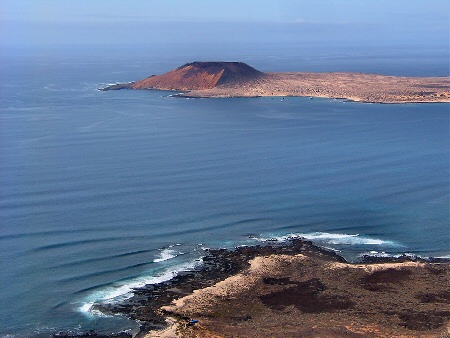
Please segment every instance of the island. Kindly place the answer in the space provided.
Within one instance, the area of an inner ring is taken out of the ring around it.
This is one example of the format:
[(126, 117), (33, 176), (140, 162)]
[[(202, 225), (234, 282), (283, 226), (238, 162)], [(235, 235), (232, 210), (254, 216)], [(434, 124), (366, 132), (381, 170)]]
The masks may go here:
[(290, 97), (288, 96), (335, 98), (370, 103), (419, 103), (450, 102), (450, 77), (411, 77), (341, 72), (262, 72), (242, 62), (201, 62), (197, 61), (183, 65), (162, 75), (153, 75), (142, 80), (128, 83), (119, 83), (100, 88), (101, 91), (124, 89), (169, 90), (180, 92), (173, 96), (191, 98), (222, 98), (245, 97)]

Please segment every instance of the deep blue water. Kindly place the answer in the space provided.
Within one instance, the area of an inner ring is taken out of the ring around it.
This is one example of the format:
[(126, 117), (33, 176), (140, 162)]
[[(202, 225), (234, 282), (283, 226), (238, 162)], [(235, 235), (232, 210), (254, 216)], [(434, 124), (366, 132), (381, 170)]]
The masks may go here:
[[(114, 301), (129, 296), (130, 287), (169, 278), (175, 272), (198, 263), (204, 249), (259, 243), (265, 239), (300, 235), (337, 250), (349, 260), (356, 260), (361, 253), (395, 254), (404, 253), (438, 257), (449, 255), (449, 104), (416, 104), (394, 105), (365, 104), (326, 99), (290, 98), (220, 99), (174, 99), (159, 91), (96, 91), (102, 83), (138, 79), (194, 60), (176, 56), (166, 59), (154, 54), (150, 60), (127, 54), (102, 56), (94, 55), (49, 54), (29, 55), (14, 50), (1, 65), (0, 126), (0, 255), (1, 259), (0, 290), (0, 334), (26, 335), (64, 330), (111, 330), (137, 327), (124, 318), (104, 318), (88, 310), (93, 301)], [(360, 54), (345, 58), (338, 52), (330, 57), (316, 55), (296, 57), (294, 51), (288, 51), (280, 69), (280, 56), (255, 53), (252, 57), (241, 55), (241, 59), (262, 70), (338, 70), (326, 68), (330, 63), (342, 70), (388, 73), (402, 75), (447, 75), (449, 65), (429, 52), (425, 69), (423, 55), (405, 53), (403, 58)], [(227, 55), (228, 59), (238, 59), (239, 55)]]

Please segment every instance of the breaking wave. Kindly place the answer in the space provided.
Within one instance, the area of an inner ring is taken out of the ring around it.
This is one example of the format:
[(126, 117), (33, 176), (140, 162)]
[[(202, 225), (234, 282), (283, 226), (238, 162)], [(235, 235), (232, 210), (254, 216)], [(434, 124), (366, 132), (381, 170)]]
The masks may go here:
[(120, 283), (116, 283), (115, 285), (93, 292), (86, 297), (78, 308), (78, 311), (88, 316), (99, 316), (106, 317), (108, 316), (92, 308), (94, 304), (99, 303), (107, 304), (121, 302), (133, 296), (133, 290), (151, 284), (157, 284), (171, 279), (179, 273), (183, 271), (188, 271), (193, 269), (200, 263), (198, 259), (197, 260), (171, 267), (153, 275), (139, 277)]
[(176, 257), (183, 253), (178, 252), (174, 250), (169, 247), (170, 248), (168, 248), (161, 250), (159, 258), (154, 259), (153, 262), (156, 263), (166, 261)]
[(358, 234), (345, 234), (322, 232), (313, 232), (311, 233), (294, 233), (282, 236), (265, 237), (261, 238), (261, 241), (285, 241), (297, 238), (301, 238), (321, 243), (335, 245), (375, 245), (380, 246), (399, 247), (403, 246), (401, 244), (394, 241), (380, 239)]

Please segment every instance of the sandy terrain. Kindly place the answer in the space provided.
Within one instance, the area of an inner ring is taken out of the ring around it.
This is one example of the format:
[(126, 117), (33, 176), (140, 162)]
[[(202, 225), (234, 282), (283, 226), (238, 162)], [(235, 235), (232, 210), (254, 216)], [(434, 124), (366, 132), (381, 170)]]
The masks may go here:
[(194, 90), (180, 95), (180, 96), (209, 98), (230, 97), (286, 96), (324, 97), (329, 98), (342, 98), (356, 101), (378, 103), (438, 102), (450, 102), (450, 77), (430, 77), (426, 78), (386, 76), (372, 74), (350, 73), (266, 73), (265, 77), (243, 83), (226, 84), (203, 90)]
[[(259, 256), (251, 260), (249, 268), (214, 285), (197, 291), (162, 308), (165, 313), (180, 319), (177, 327), (173, 326), (169, 335), (159, 337), (173, 337), (175, 333), (180, 337), (449, 337), (450, 295), (449, 287), (450, 267), (449, 263), (419, 263), (415, 262), (374, 264), (350, 264), (332, 261), (319, 256), (298, 254), (294, 256), (286, 255)], [(190, 326), (186, 326), (186, 318), (196, 318), (200, 323)], [(154, 332), (146, 337), (158, 337)]]

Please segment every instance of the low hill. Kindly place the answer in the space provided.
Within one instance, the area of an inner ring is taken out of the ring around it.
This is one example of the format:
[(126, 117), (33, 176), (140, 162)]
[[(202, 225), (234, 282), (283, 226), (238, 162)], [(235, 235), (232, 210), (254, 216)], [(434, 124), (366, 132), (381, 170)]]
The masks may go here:
[(153, 75), (145, 79), (130, 84), (130, 88), (137, 89), (158, 89), (181, 90), (197, 90), (210, 89), (223, 84), (235, 84), (242, 83), (263, 77), (265, 74), (257, 70), (242, 62), (191, 62), (159, 76)]

